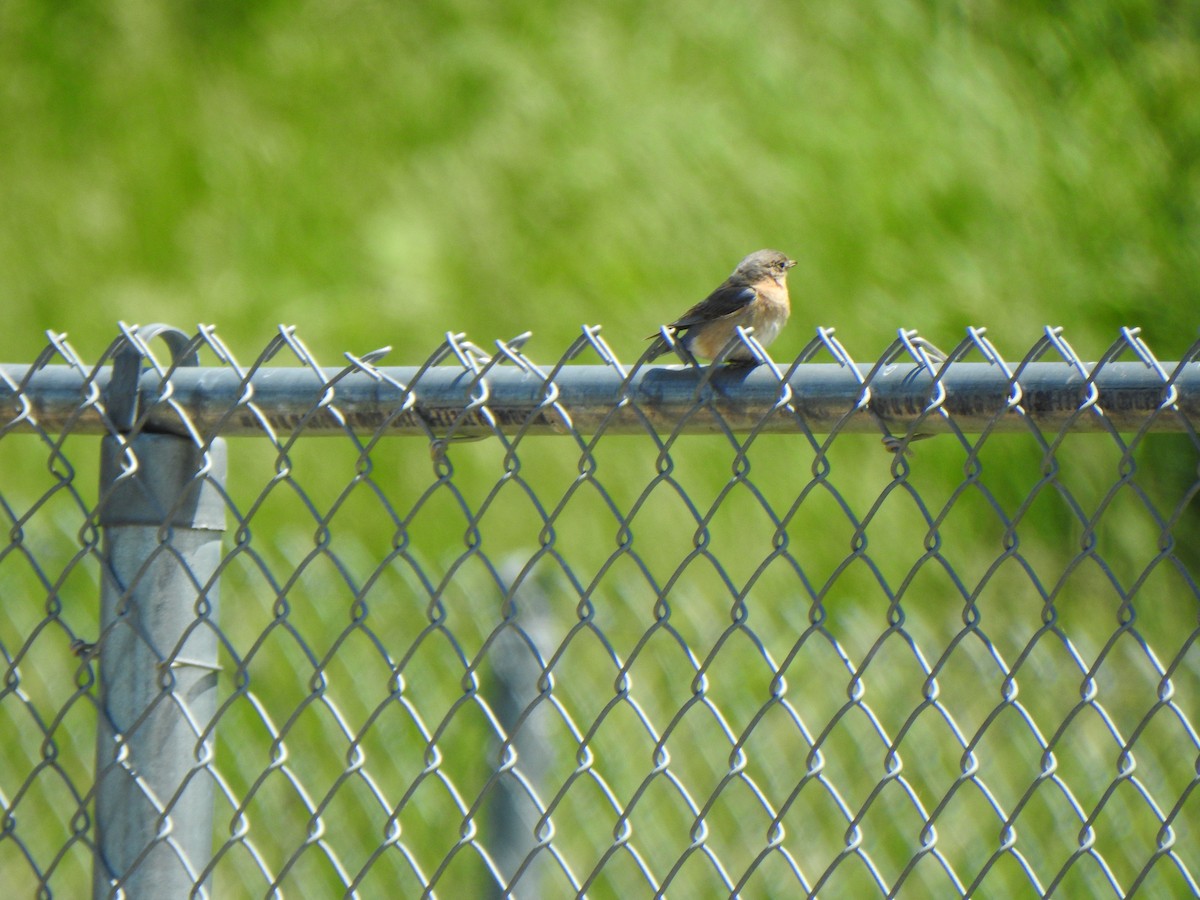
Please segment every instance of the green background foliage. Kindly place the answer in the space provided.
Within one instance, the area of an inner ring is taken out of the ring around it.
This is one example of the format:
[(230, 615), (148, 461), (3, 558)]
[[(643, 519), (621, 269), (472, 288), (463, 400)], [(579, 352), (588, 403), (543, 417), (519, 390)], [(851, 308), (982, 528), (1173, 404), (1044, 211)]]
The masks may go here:
[[(770, 245), (794, 254), (792, 322), (771, 351), (789, 361), (820, 325), (833, 327), (858, 361), (874, 361), (903, 326), (952, 347), (968, 325), (985, 325), (1006, 358), (1021, 358), (1047, 324), (1062, 324), (1081, 356), (1097, 358), (1123, 325), (1139, 325), (1161, 359), (1176, 359), (1195, 339), (1200, 260), (1200, 9), (1190, 4), (1103, 0), (1084, 3), (882, 0), (858, 3), (558, 2), (61, 3), (9, 0), (0, 22), (0, 360), (31, 361), (46, 329), (65, 330), (86, 361), (95, 359), (125, 322), (212, 323), (243, 363), (286, 321), (325, 364), (387, 344), (386, 364), (417, 364), (452, 330), (483, 344), (531, 330), (530, 357), (549, 364), (592, 322), (625, 361), (637, 358), (645, 335), (713, 288), (746, 252)], [(337, 506), (360, 461), (348, 441), (299, 442), (288, 462), (317, 511), (336, 508), (332, 559), (314, 550), (315, 523), (289, 483), (269, 493), (250, 525), (257, 542), (224, 575), (231, 645), (277, 726), (304, 704), (313, 665), (278, 625), (275, 591), (300, 564), (289, 623), (319, 657), (344, 636), (348, 650), (318, 666), (355, 727), (379, 707), (391, 674), (360, 631), (345, 632), (355, 603), (367, 603), (379, 642), (401, 653), (428, 618), (423, 606), (396, 611), (395, 595), (426, 590), (405, 560), (387, 560), (400, 529), (366, 488)], [(789, 520), (789, 540), (810, 587), (785, 563), (758, 569), (775, 536), (760, 503), (738, 486), (707, 524), (712, 551), (739, 587), (752, 580), (750, 623), (778, 661), (808, 623), (810, 590), (820, 593), (830, 632), (860, 659), (886, 626), (887, 598), (921, 555), (929, 522), (901, 488), (888, 496), (867, 530), (877, 574), (859, 559), (834, 579), (856, 536), (831, 494), (815, 489)], [(1047, 586), (1062, 582), (1061, 608), (1086, 655), (1099, 653), (1121, 605), (1110, 576), (1128, 586), (1156, 553), (1159, 529), (1137, 497), (1104, 497), (1124, 462), (1112, 441), (1079, 436), (1064, 445), (1060, 480), (1090, 512), (1112, 502), (1095, 535), (1108, 568), (1076, 561), (1082, 526), (1044, 476), (1035, 443), (992, 439), (983, 453), (984, 483), (1008, 516), (1040, 490), (1021, 526), (1029, 564)], [(459, 501), (441, 489), (414, 514), (410, 553), (435, 586), (454, 571), (441, 598), (464, 654), (481, 653), (500, 603), (479, 555), (456, 567), (468, 526)], [(639, 651), (654, 599), (646, 574), (622, 556), (595, 593), (598, 621), (633, 668), (642, 703), (660, 728), (687, 699), (678, 646), (659, 634)], [(964, 449), (948, 438), (922, 445), (909, 483), (936, 514), (948, 502), (943, 553), (970, 588), (982, 579), (1006, 540), (994, 507), (973, 491), (956, 500)], [(64, 553), (64, 622), (87, 636), (98, 577), (93, 562), (70, 563), (83, 514), (61, 493), (26, 525), (28, 545), (44, 540), (43, 566)], [(695, 523), (680, 494), (662, 485), (642, 503), (631, 529), (650, 576), (661, 586), (694, 549)], [(89, 728), (71, 668), (53, 629), (27, 644), (22, 689), (50, 715), (67, 702), (60, 747)], [(583, 582), (606, 571), (618, 523), (591, 488), (578, 492), (556, 524), (558, 544)], [(730, 595), (717, 572), (689, 565), (674, 590), (677, 628), (695, 653), (714, 651), (729, 620)], [(935, 565), (914, 573), (905, 602), (929, 615), (907, 625), (929, 654), (947, 649), (960, 628), (962, 597)], [(810, 447), (774, 436), (754, 443), (752, 478), (781, 515), (812, 483)], [(487, 559), (528, 558), (544, 523), (511, 478), (481, 520)], [(860, 517), (894, 485), (888, 457), (868, 440), (831, 449), (832, 481)], [(597, 445), (597, 478), (626, 513), (655, 474), (659, 452), (649, 439), (616, 438)], [(679, 442), (672, 476), (703, 513), (729, 480), (735, 450), (716, 437)], [(612, 659), (582, 639), (568, 646), (557, 696), (587, 726), (615, 675)], [(371, 475), (403, 517), (432, 479), (426, 445), (382, 442)], [(714, 703), (737, 713), (763, 701), (763, 654), (736, 639), (714, 658)], [(322, 788), (342, 772), (347, 742), (316, 704), (290, 732), (299, 766)], [(1168, 510), (1196, 478), (1192, 444), (1163, 438), (1139, 451), (1144, 489)], [(579, 469), (578, 447), (549, 439), (521, 443), (521, 472), (547, 506), (565, 495)], [(1031, 652), (1025, 674), (1055, 688), (1026, 698), (1044, 726), (1061, 723), (1080, 678), (1050, 639)], [(226, 714), (249, 731), (242, 746), (218, 743), (219, 766), (240, 796), (271, 759), (259, 712), (237, 699)], [(908, 738), (910, 776), (936, 798), (960, 772), (954, 744), (924, 717)], [(622, 797), (633, 791), (653, 750), (635, 721), (600, 733), (593, 747)], [(474, 511), (510, 469), (495, 441), (452, 447), (456, 487)], [(906, 677), (871, 682), (893, 735), (921, 698), (922, 677), (905, 647), (886, 641), (876, 655)], [(491, 733), (474, 708), (451, 721), (441, 746), (456, 783), (477, 791), (489, 772), (474, 752)], [(395, 770), (374, 769), (394, 797), (421, 767), (420, 737), (403, 717), (367, 735), (369, 759), (397, 755)], [(1147, 582), (1183, 601), (1140, 626), (1170, 658), (1195, 624), (1186, 576), (1160, 570)], [(427, 690), (423, 715), (434, 723), (459, 696), (437, 639), (416, 642), (409, 677)], [(433, 800), (403, 823), (424, 864), (436, 866), (462, 817), (452, 805)], [(237, 441), (230, 490), (242, 514), (270, 482), (278, 461), (265, 442)], [(577, 862), (611, 841), (611, 824), (573, 794), (559, 811), (562, 842)], [(354, 783), (328, 814), (354, 864), (383, 832)], [(5, 730), (25, 735), (0, 763), (35, 801), (71, 805), (28, 771), (39, 753), (18, 709), (0, 704)], [(1019, 606), (1032, 631), (1042, 612), (1028, 572), (1005, 564), (979, 599), (986, 614)], [(42, 447), (4, 442), (4, 471), (32, 472), (4, 496), (20, 512), (53, 486)], [(307, 813), (274, 777), (251, 804), (253, 822), (303, 841)], [(1126, 733), (1144, 716), (1157, 678), (1135, 647), (1112, 701)], [(987, 734), (1022, 749), (1011, 769), (986, 773), (1011, 807), (1037, 772), (1037, 750), (1021, 725)], [(947, 815), (974, 864), (986, 858), (997, 831), (979, 800)], [(825, 745), (832, 766), (880, 765), (871, 729), (856, 719)], [(678, 768), (695, 784), (725, 772), (725, 736), (688, 719), (683, 745), (719, 748), (720, 766), (677, 753)], [(1177, 797), (1185, 783), (1159, 718), (1162, 753), (1138, 758), (1153, 789)], [(573, 624), (579, 595), (547, 561), (529, 574), (562, 602), (555, 628)], [(8, 648), (35, 634), (43, 608), (4, 604), (0, 637)], [(828, 647), (799, 654), (788, 674), (799, 685), (831, 677), (840, 663)], [(1034, 834), (1078, 829), (1074, 815), (1039, 795), (1026, 815)], [(691, 822), (670, 796), (640, 834), (681, 842)], [(954, 655), (951, 668), (982, 666), (987, 698), (961, 715), (976, 728), (1001, 694), (995, 668)], [(65, 894), (87, 881), (90, 855), (76, 842), (51, 884)], [(0, 570), (7, 597), (46, 593), (14, 553)], [(94, 439), (69, 439), (84, 502), (94, 497)], [(759, 822), (733, 799), (712, 814), (736, 858), (738, 822)], [(465, 853), (445, 877), (446, 890), (479, 885), (483, 869)], [(916, 825), (879, 853), (889, 876), (911, 857)], [(836, 853), (845, 823), (829, 808), (824, 832), (788, 827)], [(308, 854), (287, 886), (338, 883)], [(597, 884), (597, 896), (640, 889), (640, 874), (625, 871)], [(31, 839), (42, 861), (64, 841), (62, 821)], [(1010, 664), (1033, 635), (988, 633)], [(62, 762), (76, 784), (87, 784), (87, 740)], [(1151, 852), (1140, 845), (1114, 864), (1126, 882)], [(1144, 843), (1157, 825), (1136, 796), (1128, 803)], [(225, 881), (261, 887), (252, 866), (236, 858)], [(785, 794), (796, 775), (785, 767), (755, 776)], [(1081, 755), (1112, 740), (1089, 718)], [(30, 878), (10, 840), (0, 872)], [(762, 876), (764, 893), (795, 887), (788, 871)], [(872, 816), (913, 814), (900, 797), (873, 807)], [(378, 880), (411, 878), (389, 858)], [(778, 744), (747, 745), (757, 766)], [(564, 757), (550, 767), (559, 784), (574, 768)], [(944, 888), (937, 869), (911, 883)], [(999, 884), (1028, 885), (1015, 868)], [(833, 713), (803, 708), (820, 725)], [(292, 852), (270, 848), (276, 868)]]
[(1195, 335), (1191, 313), (1200, 275), (1200, 112), (1193, 96), (1200, 79), (1200, 14), (1190, 4), (934, 2), (676, 4), (304, 3), (50, 4), (13, 0), (0, 23), (0, 109), (6, 134), (0, 145), (0, 293), (7, 313), (0, 358), (20, 359), (38, 345), (41, 328), (66, 329), (86, 349), (103, 347), (115, 321), (216, 322), (237, 352), (254, 354), (277, 322), (298, 323), (318, 354), (392, 344), (405, 362), (424, 354), (448, 330), (466, 330), (479, 344), (532, 329), (542, 356), (553, 357), (583, 322), (600, 323), (622, 357), (637, 354), (643, 334), (705, 294), (751, 249), (775, 245), (797, 256), (795, 323), (777, 347), (781, 359), (802, 347), (815, 324), (834, 325), (855, 354), (870, 357), (903, 325), (952, 344), (966, 324), (988, 324), (1002, 348), (1023, 352), (1043, 324), (1064, 324), (1093, 357), (1120, 325), (1143, 324), (1153, 344), (1173, 349)]

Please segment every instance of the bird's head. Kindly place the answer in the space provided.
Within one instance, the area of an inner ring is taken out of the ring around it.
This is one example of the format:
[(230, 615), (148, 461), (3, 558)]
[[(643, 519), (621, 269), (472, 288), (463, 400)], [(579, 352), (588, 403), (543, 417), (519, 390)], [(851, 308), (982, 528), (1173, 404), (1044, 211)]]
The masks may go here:
[(795, 260), (791, 259), (785, 254), (776, 250), (765, 249), (754, 252), (743, 259), (736, 268), (733, 275), (742, 277), (751, 282), (757, 281), (769, 276), (782, 285), (785, 279), (787, 271), (796, 264)]

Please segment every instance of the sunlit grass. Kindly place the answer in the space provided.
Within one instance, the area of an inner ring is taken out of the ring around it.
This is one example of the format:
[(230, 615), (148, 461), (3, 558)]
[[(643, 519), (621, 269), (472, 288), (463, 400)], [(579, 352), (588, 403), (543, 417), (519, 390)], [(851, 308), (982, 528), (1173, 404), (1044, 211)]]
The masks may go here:
[(902, 324), (952, 343), (966, 324), (989, 324), (1003, 346), (1019, 354), (1042, 323), (1068, 324), (1079, 343), (1107, 342), (1118, 324), (1144, 324), (1152, 341), (1174, 353), (1195, 332), (1189, 314), (1198, 276), (1196, 153), (1200, 124), (1187, 97), (1198, 77), (1195, 13), (1140, 4), (1094, 4), (1074, 20), (984, 3), (964, 12), (913, 3), (756, 7), (722, 11), (701, 2), (662, 10), (563, 3), (535, 15), (464, 2), (451, 7), (306, 8), (221, 15), (139, 5), (85, 14), (18, 4), (6, 19), (1, 97), (10, 138), (2, 150), (0, 289), (8, 315), (0, 356), (20, 359), (47, 326), (71, 330), (87, 351), (104, 345), (115, 321), (217, 322), (236, 352), (255, 353), (275, 321), (299, 322), (325, 355), (391, 343), (406, 362), (426, 352), (445, 330), (467, 330), (479, 342), (532, 330), (548, 356), (584, 322), (601, 323), (622, 357), (636, 354), (642, 335), (710, 289), (746, 251), (776, 245), (797, 255), (795, 324), (778, 345), (779, 356), (800, 348), (813, 324), (837, 325), (856, 354), (871, 357)]

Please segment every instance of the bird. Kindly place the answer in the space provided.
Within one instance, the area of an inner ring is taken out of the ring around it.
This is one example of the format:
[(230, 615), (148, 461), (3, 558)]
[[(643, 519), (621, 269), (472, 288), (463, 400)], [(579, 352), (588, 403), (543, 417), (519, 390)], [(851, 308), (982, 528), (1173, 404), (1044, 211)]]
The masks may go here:
[[(764, 348), (776, 338), (788, 319), (790, 308), (786, 279), (787, 271), (797, 263), (778, 250), (764, 249), (750, 254), (740, 261), (730, 276), (703, 300), (665, 327), (691, 362), (697, 357), (713, 359), (736, 338), (736, 326), (753, 327), (753, 336)], [(654, 341), (647, 352), (649, 361), (671, 351), (671, 345), (661, 331), (646, 338)], [(740, 364), (756, 362), (748, 346), (739, 342), (725, 359)]]

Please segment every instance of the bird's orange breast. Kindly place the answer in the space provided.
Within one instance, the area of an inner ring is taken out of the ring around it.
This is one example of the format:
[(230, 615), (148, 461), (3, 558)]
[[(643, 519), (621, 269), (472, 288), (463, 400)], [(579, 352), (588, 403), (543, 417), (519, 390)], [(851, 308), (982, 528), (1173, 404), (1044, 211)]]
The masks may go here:
[[(754, 327), (753, 337), (765, 347), (775, 339), (787, 321), (790, 311), (789, 299), (785, 287), (772, 290), (759, 290), (754, 300), (734, 314), (692, 328), (687, 337), (686, 344), (691, 352), (703, 358), (712, 359), (734, 338), (736, 327)], [(734, 360), (750, 360), (750, 351), (744, 347), (735, 347), (727, 358)]]

